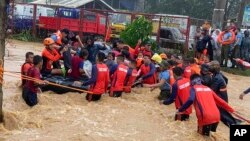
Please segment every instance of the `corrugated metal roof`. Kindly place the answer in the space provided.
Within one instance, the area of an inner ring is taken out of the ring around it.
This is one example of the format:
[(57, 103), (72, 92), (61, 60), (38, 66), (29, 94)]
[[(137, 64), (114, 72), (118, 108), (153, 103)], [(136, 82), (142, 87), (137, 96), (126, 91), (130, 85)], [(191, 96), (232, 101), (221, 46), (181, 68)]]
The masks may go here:
[(38, 4), (46, 4), (56, 6), (61, 6), (65, 7), (76, 8), (91, 2), (95, 0), (38, 0), (31, 3)]

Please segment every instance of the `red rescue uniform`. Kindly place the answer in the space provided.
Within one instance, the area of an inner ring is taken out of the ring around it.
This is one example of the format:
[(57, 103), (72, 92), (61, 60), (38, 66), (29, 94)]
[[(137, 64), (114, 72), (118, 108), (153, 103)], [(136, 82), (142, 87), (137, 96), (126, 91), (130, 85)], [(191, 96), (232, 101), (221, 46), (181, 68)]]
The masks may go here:
[(96, 82), (90, 86), (90, 90), (93, 94), (97, 95), (101, 95), (107, 91), (109, 80), (109, 70), (107, 66), (105, 65), (107, 64), (96, 64), (97, 70), (97, 75)]
[(220, 98), (209, 88), (203, 85), (195, 85), (194, 88), (195, 92), (195, 96), (194, 105), (196, 111), (196, 115), (198, 119), (198, 125), (201, 126), (207, 125), (219, 122), (220, 120), (220, 113), (216, 105), (217, 105), (228, 111), (233, 112), (234, 110), (229, 106), (228, 106), (226, 102), (225, 102)]
[(129, 69), (129, 73), (130, 73), (132, 74), (128, 74), (128, 75), (125, 81), (125, 85), (123, 91), (126, 93), (131, 93), (131, 88), (135, 81), (136, 80), (138, 71), (135, 69)]
[(113, 76), (110, 90), (110, 96), (113, 96), (113, 92), (118, 92), (123, 91), (124, 86), (124, 82), (126, 78), (128, 71), (128, 67), (124, 64), (119, 64)]
[[(152, 70), (150, 69), (154, 69), (154, 71), (152, 75), (144, 79), (143, 78), (143, 83), (146, 84), (155, 84), (157, 81), (156, 71), (154, 65), (155, 64), (150, 63), (152, 64), (146, 66), (145, 64), (142, 65), (140, 69), (140, 74), (144, 77), (149, 74)], [(150, 68), (153, 67), (154, 67), (154, 68)]]
[[(178, 80), (177, 81), (177, 88), (178, 88), (176, 97), (175, 104), (176, 108), (178, 109), (186, 102), (187, 102), (188, 99), (190, 95), (190, 83), (189, 79), (183, 78)], [(192, 108), (191, 106), (185, 110), (184, 113), (185, 114), (190, 115), (192, 112)]]
[[(32, 63), (27, 63), (27, 62), (23, 64), (21, 68), (21, 74), (23, 75), (27, 75), (28, 71), (33, 65)], [(23, 86), (24, 86), (26, 82), (26, 79), (25, 81), (21, 75), (22, 85)]]

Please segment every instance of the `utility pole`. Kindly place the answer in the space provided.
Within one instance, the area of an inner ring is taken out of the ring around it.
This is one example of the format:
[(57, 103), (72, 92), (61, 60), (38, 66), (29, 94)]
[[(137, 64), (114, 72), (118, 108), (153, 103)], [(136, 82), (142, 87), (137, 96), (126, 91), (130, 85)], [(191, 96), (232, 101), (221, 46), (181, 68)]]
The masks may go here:
[(237, 23), (237, 24), (240, 28), (242, 25), (243, 18), (244, 14), (245, 8), (249, 3), (250, 5), (250, 0), (241, 0), (240, 10), (239, 8), (240, 11), (239, 12)]
[(223, 27), (224, 18), (226, 5), (227, 0), (215, 0), (215, 7), (213, 12), (212, 23), (214, 29), (217, 28), (222, 29)]
[(0, 37), (0, 123), (3, 122), (3, 112), (2, 108), (3, 102), (3, 93), (2, 86), (3, 70), (4, 62), (5, 48), (5, 44), (6, 30), (6, 26), (7, 12), (6, 14), (7, 10), (7, 2), (9, 2), (9, 0), (0, 0), (0, 10), (1, 8), (0, 17), (0, 34), (1, 32)]

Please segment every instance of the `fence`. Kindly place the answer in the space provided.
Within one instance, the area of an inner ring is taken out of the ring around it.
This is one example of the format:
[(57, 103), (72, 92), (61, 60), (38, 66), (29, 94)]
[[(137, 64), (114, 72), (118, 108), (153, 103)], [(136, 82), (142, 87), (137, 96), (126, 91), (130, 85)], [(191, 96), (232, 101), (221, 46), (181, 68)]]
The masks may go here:
[[(90, 9), (68, 9), (70, 8), (52, 6), (32, 4), (17, 4), (11, 4), (8, 8), (8, 29), (12, 31), (12, 33), (22, 32), (24, 30), (28, 30), (32, 31), (32, 35), (35, 36), (43, 37), (60, 29), (67, 28), (72, 31), (81, 36), (92, 35), (99, 35), (105, 37), (109, 34), (108, 29), (109, 31), (111, 23), (120, 23), (129, 24), (135, 19), (139, 16), (144, 16), (148, 19), (153, 22), (153, 29), (152, 34), (153, 38), (155, 38), (157, 42), (164, 46), (163, 42), (183, 43), (185, 46), (184, 51), (186, 52), (189, 46), (190, 38), (190, 25), (195, 21), (187, 16), (172, 15), (162, 14), (156, 14), (134, 13), (124, 11), (120, 12)], [(199, 20), (195, 22), (197, 24), (203, 25), (199, 22), (203, 20)]]

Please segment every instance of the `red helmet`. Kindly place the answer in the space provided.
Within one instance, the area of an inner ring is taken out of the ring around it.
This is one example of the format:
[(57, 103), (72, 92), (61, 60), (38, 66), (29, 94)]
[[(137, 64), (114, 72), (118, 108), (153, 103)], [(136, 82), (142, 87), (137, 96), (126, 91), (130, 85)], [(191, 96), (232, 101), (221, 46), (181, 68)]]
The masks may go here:
[(50, 45), (55, 43), (53, 39), (51, 38), (48, 38), (44, 39), (43, 43), (45, 46)]

